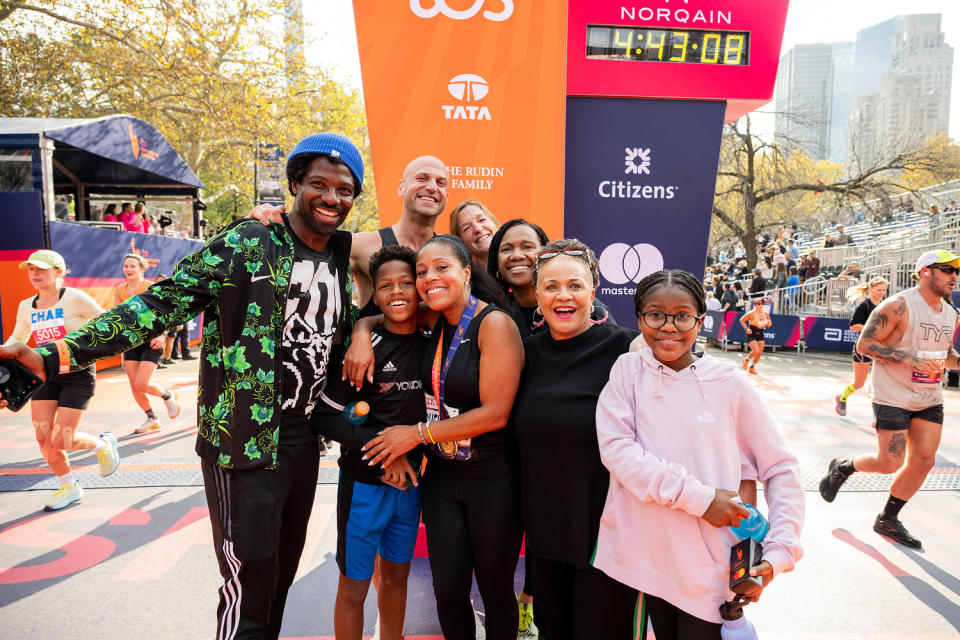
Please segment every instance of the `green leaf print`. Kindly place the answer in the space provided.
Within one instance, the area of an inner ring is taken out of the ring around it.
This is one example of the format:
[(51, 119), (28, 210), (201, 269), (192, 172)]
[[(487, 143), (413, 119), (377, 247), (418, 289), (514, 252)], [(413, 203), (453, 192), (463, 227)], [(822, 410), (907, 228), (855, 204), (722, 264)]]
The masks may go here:
[(270, 421), (274, 412), (274, 407), (268, 407), (257, 404), (253, 404), (251, 407), (251, 413), (252, 419), (262, 425)]
[(254, 460), (261, 458), (261, 453), (257, 445), (255, 437), (251, 437), (245, 445), (245, 453), (248, 458)]

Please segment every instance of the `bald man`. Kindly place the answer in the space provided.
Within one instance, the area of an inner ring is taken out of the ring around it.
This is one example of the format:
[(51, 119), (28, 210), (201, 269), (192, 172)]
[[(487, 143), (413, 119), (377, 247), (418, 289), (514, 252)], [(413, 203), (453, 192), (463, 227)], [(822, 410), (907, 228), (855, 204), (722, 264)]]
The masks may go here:
[(351, 255), (351, 267), (357, 287), (357, 297), (362, 310), (361, 315), (371, 315), (381, 312), (371, 301), (372, 287), (368, 272), (370, 257), (383, 246), (397, 244), (411, 248), (415, 251), (435, 233), (435, 223), (446, 207), (449, 176), (445, 165), (440, 159), (432, 156), (421, 156), (408, 163), (396, 190), (402, 201), (402, 210), (400, 219), (397, 223), (374, 232), (362, 232), (354, 234)]

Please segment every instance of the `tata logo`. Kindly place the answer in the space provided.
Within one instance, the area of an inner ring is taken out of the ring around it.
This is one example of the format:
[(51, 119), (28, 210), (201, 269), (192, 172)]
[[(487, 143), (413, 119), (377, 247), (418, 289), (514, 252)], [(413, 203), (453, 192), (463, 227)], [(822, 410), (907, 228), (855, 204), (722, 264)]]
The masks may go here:
[(824, 341), (830, 341), (841, 342), (843, 338), (843, 330), (840, 328), (830, 327), (832, 328), (825, 328), (824, 333)]
[[(418, 18), (429, 19), (441, 15), (454, 20), (467, 20), (476, 16), (484, 5), (487, 0), (474, 0), (472, 6), (463, 10), (458, 10), (450, 8), (445, 0), (410, 0), (410, 9)], [(503, 6), (499, 12), (495, 12), (488, 10), (483, 10), (483, 17), (490, 21), (499, 22), (507, 20), (513, 14), (513, 0), (491, 0), (499, 3)], [(428, 7), (423, 6), (425, 2), (431, 5)]]
[(602, 252), (599, 258), (599, 269), (602, 276), (611, 283), (617, 285), (625, 284), (629, 282), (637, 283), (643, 278), (650, 274), (663, 269), (663, 257), (660, 251), (653, 245), (644, 243), (633, 245), (622, 243), (615, 243), (606, 247)]
[(487, 81), (483, 78), (474, 74), (460, 74), (450, 79), (447, 85), (448, 91), (452, 97), (461, 102), (469, 104), (447, 105), (442, 105), (445, 119), (452, 120), (460, 119), (469, 120), (491, 120), (491, 115), (487, 106), (468, 103), (480, 101), (487, 96), (489, 89)]
[(131, 122), (128, 126), (128, 131), (130, 138), (132, 150), (132, 153), (135, 159), (142, 157), (145, 159), (153, 161), (159, 157), (158, 153), (149, 149), (147, 141), (137, 136), (133, 130), (133, 125)]
[(625, 174), (650, 174), (650, 148), (628, 148), (625, 149), (626, 153), (625, 162)]

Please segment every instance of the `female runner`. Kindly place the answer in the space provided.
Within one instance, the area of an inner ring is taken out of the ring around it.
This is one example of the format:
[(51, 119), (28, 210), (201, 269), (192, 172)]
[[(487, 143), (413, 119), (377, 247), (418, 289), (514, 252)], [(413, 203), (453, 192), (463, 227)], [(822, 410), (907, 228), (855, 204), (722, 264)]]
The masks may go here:
[[(128, 379), (134, 399), (147, 416), (141, 425), (134, 429), (134, 433), (140, 434), (160, 429), (160, 424), (151, 406), (148, 394), (159, 397), (163, 400), (169, 419), (175, 419), (180, 412), (175, 391), (164, 389), (150, 380), (163, 353), (164, 339), (162, 334), (123, 354), (123, 366)], [(126, 281), (115, 288), (115, 303), (119, 304), (130, 297), (145, 292), (152, 282), (143, 277), (148, 263), (141, 255), (128, 254), (123, 257), (122, 269)]]
[[(765, 346), (764, 329), (772, 324), (770, 318), (764, 308), (763, 299), (755, 299), (753, 303), (753, 309), (741, 316), (740, 323), (747, 333), (747, 343), (751, 353), (742, 360), (742, 368), (752, 374), (758, 373), (755, 367), (762, 355)], [(748, 362), (752, 359), (752, 363)]]
[[(95, 366), (86, 369), (54, 376), (35, 392), (31, 401), (31, 416), (41, 453), (61, 484), (48, 500), (44, 508), (49, 511), (59, 510), (82, 498), (84, 491), (72, 475), (66, 450), (94, 450), (98, 459), (101, 476), (108, 476), (117, 469), (120, 459), (116, 438), (107, 431), (98, 437), (76, 430), (94, 392), (96, 380)], [(102, 312), (102, 308), (84, 291), (62, 286), (67, 265), (61, 255), (51, 250), (38, 250), (19, 266), (27, 270), (31, 282), (38, 294), (22, 301), (19, 306), (15, 328), (6, 344), (25, 342), (32, 336), (37, 345), (54, 341), (79, 328)]]
[[(854, 312), (849, 325), (852, 331), (861, 332), (870, 314), (882, 301), (886, 296), (889, 284), (885, 278), (877, 276), (864, 283), (850, 288), (847, 292), (847, 302), (854, 303), (860, 301)], [(846, 402), (852, 394), (863, 387), (871, 368), (872, 358), (860, 355), (854, 348), (853, 357), (854, 381), (846, 387), (842, 393), (836, 397), (836, 412), (842, 416), (846, 416)]]

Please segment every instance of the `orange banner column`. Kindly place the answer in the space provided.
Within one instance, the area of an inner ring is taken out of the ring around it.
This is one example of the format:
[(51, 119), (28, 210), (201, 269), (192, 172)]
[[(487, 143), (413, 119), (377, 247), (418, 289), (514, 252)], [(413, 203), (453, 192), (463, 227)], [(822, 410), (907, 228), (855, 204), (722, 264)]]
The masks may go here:
[(479, 199), (502, 221), (522, 216), (541, 225), (552, 239), (562, 235), (566, 29), (566, 1), (558, 0), (525, 1), (514, 4), (513, 0), (354, 0), (364, 94), (382, 226), (398, 221), (402, 203), (395, 189), (408, 162), (419, 155), (434, 155), (442, 159), (451, 173), (447, 209), (436, 229), (446, 232), (450, 211), (464, 199)]

